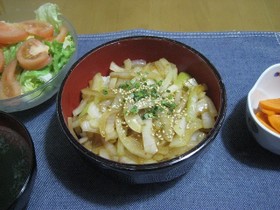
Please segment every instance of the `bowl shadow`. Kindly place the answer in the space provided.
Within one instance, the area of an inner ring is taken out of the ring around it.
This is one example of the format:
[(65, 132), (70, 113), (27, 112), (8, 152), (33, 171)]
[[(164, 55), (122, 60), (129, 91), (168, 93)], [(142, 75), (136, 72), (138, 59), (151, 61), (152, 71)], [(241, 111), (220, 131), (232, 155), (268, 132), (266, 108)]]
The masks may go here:
[(88, 164), (78, 153), (67, 140), (63, 133), (55, 113), (52, 117), (51, 122), (48, 127), (45, 145), (44, 145), (48, 163), (55, 176), (59, 179), (64, 186), (82, 198), (93, 203), (98, 203), (105, 206), (111, 206), (115, 207), (124, 205), (127, 203), (132, 203), (141, 200), (146, 200), (151, 199), (156, 195), (174, 186), (181, 178), (181, 177), (169, 182), (151, 184), (133, 185), (115, 180), (108, 176), (103, 174), (96, 168)]
[(262, 147), (258, 144), (250, 133), (247, 127), (245, 116), (246, 116), (246, 105), (247, 97), (243, 97), (237, 104), (234, 108), (232, 112), (225, 121), (224, 126), (222, 130), (222, 136), (223, 142), (226, 148), (233, 157), (240, 162), (249, 166), (257, 168), (273, 170), (280, 170), (280, 156), (272, 153)]
[(57, 94), (56, 94), (49, 99), (44, 102), (43, 103), (36, 106), (27, 110), (26, 110), (10, 113), (19, 119), (22, 120), (23, 123), (26, 123), (33, 120), (35, 116), (40, 115), (38, 114), (42, 113), (53, 105), (56, 101)]

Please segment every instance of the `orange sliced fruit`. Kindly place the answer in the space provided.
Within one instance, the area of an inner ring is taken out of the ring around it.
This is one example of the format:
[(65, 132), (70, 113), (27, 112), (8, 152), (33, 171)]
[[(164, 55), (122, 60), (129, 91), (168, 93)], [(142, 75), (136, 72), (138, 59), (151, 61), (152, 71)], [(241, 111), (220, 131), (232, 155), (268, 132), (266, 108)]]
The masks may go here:
[(280, 115), (269, 115), (268, 118), (268, 120), (271, 126), (280, 134)]
[(270, 121), (269, 123), (268, 117), (265, 113), (261, 112), (257, 112), (256, 115), (257, 119), (266, 127), (272, 131), (278, 133), (270, 124)]
[(280, 114), (280, 98), (276, 98), (274, 99), (269, 99), (260, 101), (259, 104), (260, 108), (263, 109), (273, 111), (277, 113), (278, 114)]
[(268, 115), (274, 115), (277, 113), (274, 111), (270, 110), (262, 108), (261, 107), (261, 112), (262, 112)]

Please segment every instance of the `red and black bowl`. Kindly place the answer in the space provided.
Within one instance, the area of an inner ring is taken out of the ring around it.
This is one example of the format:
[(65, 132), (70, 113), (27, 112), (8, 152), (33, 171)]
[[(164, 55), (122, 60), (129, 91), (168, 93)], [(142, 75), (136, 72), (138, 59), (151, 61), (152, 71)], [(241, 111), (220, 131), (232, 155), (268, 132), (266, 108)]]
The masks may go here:
[[(66, 76), (62, 84), (57, 97), (57, 107), (58, 117), (63, 131), (67, 137), (67, 140), (73, 145), (77, 152), (90, 161), (94, 167), (97, 167), (107, 174), (125, 181), (131, 183), (141, 184), (145, 183), (164, 182), (174, 179), (188, 172), (195, 161), (209, 146), (214, 140), (220, 129), (224, 120), (226, 112), (226, 91), (221, 76), (217, 70), (206, 57), (191, 47), (177, 41), (165, 38), (148, 36), (138, 36), (123, 38), (111, 41), (91, 50), (80, 58), (71, 68), (69, 72)], [(212, 99), (218, 111), (218, 115), (213, 130), (212, 128), (203, 141), (193, 148), (185, 153), (174, 158), (160, 163), (140, 165), (125, 164), (105, 159), (91, 152), (82, 146), (71, 134), (67, 126), (67, 118), (72, 116), (72, 111), (79, 105), (81, 98), (81, 89), (87, 87), (89, 82), (98, 71), (103, 75), (108, 75), (109, 71), (109, 66), (112, 61), (122, 66), (123, 61), (128, 58), (132, 60), (138, 59), (142, 59), (148, 62), (152, 62), (164, 57), (170, 62), (175, 64), (180, 72), (185, 71), (195, 78), (200, 83), (206, 84), (208, 88), (207, 92), (208, 96)]]

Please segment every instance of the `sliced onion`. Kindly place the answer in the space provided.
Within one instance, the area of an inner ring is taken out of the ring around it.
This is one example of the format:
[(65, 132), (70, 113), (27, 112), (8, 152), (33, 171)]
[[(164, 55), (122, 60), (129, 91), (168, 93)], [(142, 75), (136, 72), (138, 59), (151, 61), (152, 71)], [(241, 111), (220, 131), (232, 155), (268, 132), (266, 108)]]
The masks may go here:
[(154, 136), (155, 136), (153, 132), (152, 125), (153, 127), (152, 119), (147, 119), (143, 121), (143, 125), (142, 134), (143, 144), (145, 152), (149, 153), (150, 154), (155, 154), (158, 150), (156, 143), (156, 140)]
[(215, 120), (210, 113), (211, 112), (204, 112), (204, 114), (203, 112), (201, 116), (202, 118), (203, 129), (204, 128), (206, 129), (213, 128), (215, 124)]
[(140, 114), (134, 114), (136, 115), (128, 114), (130, 115), (125, 115), (124, 118), (129, 127), (134, 131), (138, 133), (141, 133), (142, 132), (142, 128), (143, 122), (140, 116), (138, 115)]
[(147, 62), (145, 60), (141, 59), (135, 59), (137, 60), (133, 60), (132, 59), (131, 64), (133, 67), (136, 66), (142, 66), (146, 65)]
[(119, 139), (127, 150), (133, 154), (142, 158), (148, 159), (152, 157), (153, 156), (145, 151), (144, 151), (143, 147), (140, 141), (137, 140), (137, 139), (130, 136), (126, 136), (126, 131), (123, 129), (122, 124), (120, 119), (117, 119), (116, 122), (116, 129), (119, 136)]
[(114, 62), (111, 62), (109, 69), (113, 71), (114, 72), (124, 72), (125, 70), (125, 69), (121, 67)]

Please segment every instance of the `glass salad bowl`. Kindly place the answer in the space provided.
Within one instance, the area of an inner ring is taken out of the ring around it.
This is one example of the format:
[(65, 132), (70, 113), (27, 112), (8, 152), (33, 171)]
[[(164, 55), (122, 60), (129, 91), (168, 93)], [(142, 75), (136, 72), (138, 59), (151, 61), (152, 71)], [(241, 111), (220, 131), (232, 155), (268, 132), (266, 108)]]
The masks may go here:
[(62, 81), (72, 65), (75, 62), (77, 54), (77, 35), (75, 30), (72, 24), (63, 16), (59, 16), (62, 22), (62, 25), (66, 27), (69, 33), (72, 37), (75, 45), (75, 50), (65, 65), (55, 74), (49, 79), (45, 79), (45, 82), (34, 89), (15, 97), (8, 98), (4, 99), (0, 99), (0, 110), (8, 113), (26, 110), (34, 107), (46, 101), (56, 94), (59, 88)]

